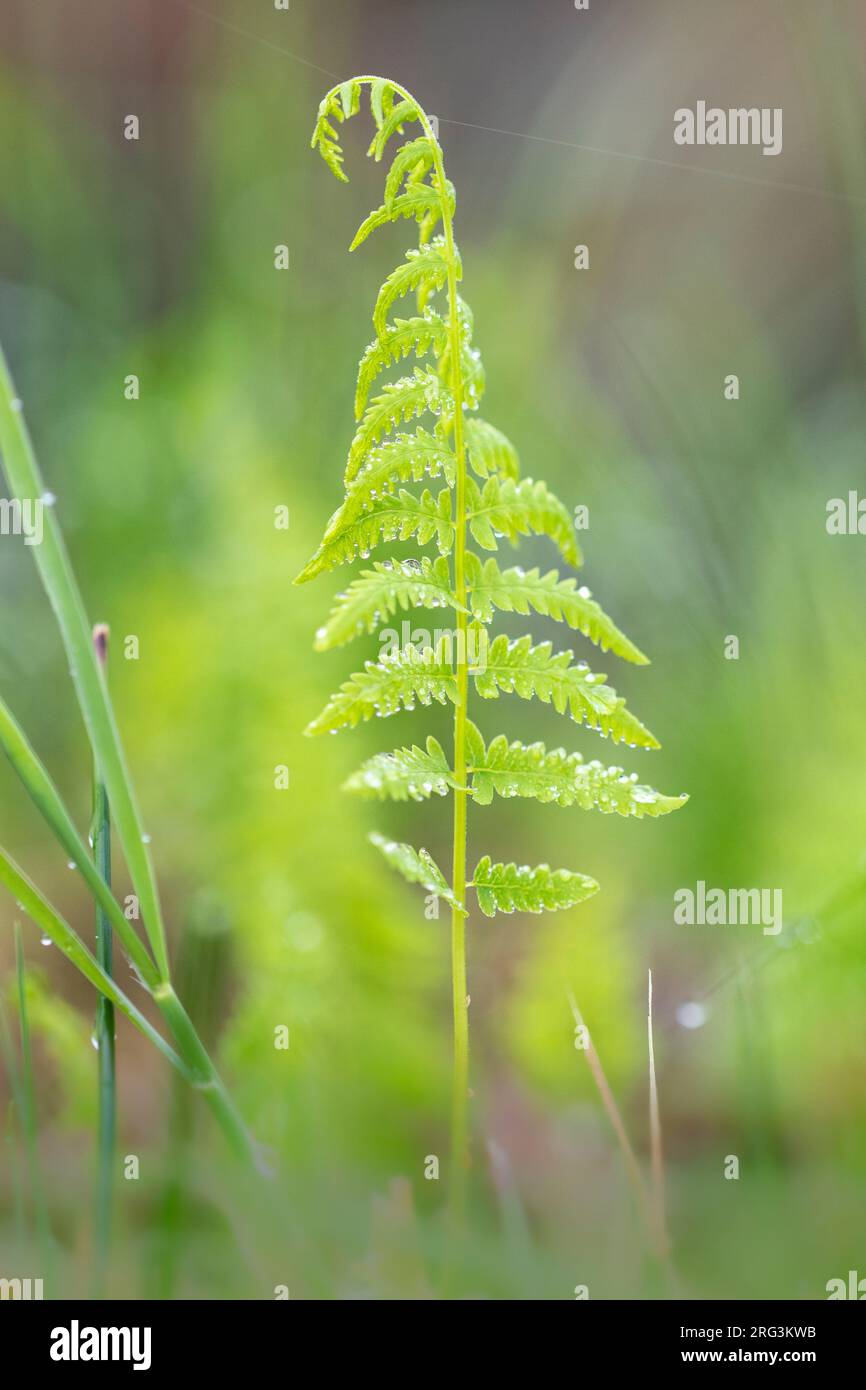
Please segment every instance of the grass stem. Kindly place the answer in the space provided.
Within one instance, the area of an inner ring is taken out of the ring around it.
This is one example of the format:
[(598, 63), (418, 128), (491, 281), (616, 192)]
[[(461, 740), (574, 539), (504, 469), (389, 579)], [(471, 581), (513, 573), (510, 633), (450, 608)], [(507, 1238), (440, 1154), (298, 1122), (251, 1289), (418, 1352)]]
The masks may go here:
[(115, 985), (110, 976), (10, 858), (0, 849), (0, 877), (26, 910), (105, 997), (115, 1002), (183, 1073), (194, 1076), (233, 1147), (262, 1170), (258, 1151), (171, 985), (167, 943), (154, 872), (105, 679), (93, 645), (92, 634), (56, 516), (55, 497), (46, 490), (4, 354), (0, 348), (0, 452), (13, 497), (22, 503), (38, 501), (43, 507), (43, 542), (34, 548), (37, 567), (59, 626), (73, 681), (100, 780), (110, 804), (114, 826), (139, 904), (152, 958), (145, 949), (100, 876), (51, 781), (2, 701), (0, 705), (0, 743), (41, 813), (78, 868), (98, 905), (102, 907), (174, 1034), (180, 1058)]
[(661, 1125), (655, 1064), (653, 1036), (653, 996), (652, 971), (648, 970), (647, 1034), (648, 1038), (649, 1098), (649, 1113), (654, 1221), (662, 1246), (662, 1254), (666, 1256), (671, 1248), (667, 1231), (662, 1130)]
[[(117, 1098), (115, 1044), (115, 1013), (112, 1001), (100, 994), (97, 1001), (94, 1037), (98, 1051), (98, 1144), (95, 1223), (95, 1290), (100, 1297), (104, 1289), (110, 1251), (114, 1178)], [(93, 810), (91, 834), (94, 861), (100, 877), (109, 889), (111, 885), (111, 836), (108, 798), (97, 767), (94, 761), (93, 778)], [(96, 904), (95, 956), (99, 964), (110, 978), (113, 972), (112, 922), (102, 907)], [(108, 628), (99, 624), (94, 630), (93, 637), (97, 658), (107, 675)]]

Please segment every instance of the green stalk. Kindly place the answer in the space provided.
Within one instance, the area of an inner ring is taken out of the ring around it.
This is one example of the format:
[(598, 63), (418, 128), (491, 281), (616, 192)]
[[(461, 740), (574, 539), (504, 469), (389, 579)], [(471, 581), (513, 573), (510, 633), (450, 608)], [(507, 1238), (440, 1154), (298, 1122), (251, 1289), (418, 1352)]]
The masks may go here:
[(0, 449), (12, 493), (19, 501), (43, 499), (43, 542), (33, 547), (35, 561), (59, 626), (83, 719), (112, 808), (112, 814), (161, 979), (169, 978), (167, 944), (154, 873), (106, 685), (93, 648), (90, 626), (56, 518), (53, 496), (46, 491), (4, 354), (0, 348)]
[[(49, 775), (4, 702), (0, 698), (0, 744), (27, 791), (72, 862), (78, 868), (98, 907), (102, 909), (170, 1028), (183, 1057), (183, 1072), (203, 1092), (217, 1119), (235, 1149), (259, 1164), (257, 1150), (197, 1034), (169, 982), (159, 981), (154, 964), (95, 865), (75, 827)], [(3, 878), (2, 854), (0, 849), (0, 882)], [(88, 978), (100, 989), (104, 987), (88, 974)], [(84, 951), (82, 943), (72, 934), (76, 943)]]
[(9, 889), (21, 910), (27, 914), (44, 935), (49, 938), (92, 985), (115, 1004), (130, 1020), (190, 1082), (195, 1083), (196, 1078), (185, 1063), (106, 973), (74, 931), (56, 911), (4, 849), (0, 846), (0, 882)]
[(183, 1007), (170, 984), (159, 984), (151, 994), (177, 1041), (180, 1056), (165, 1040), (105, 971), (74, 931), (55, 910), (5, 850), (0, 847), (0, 880), (14, 896), (20, 907), (63, 953), (87, 980), (118, 1008), (158, 1049), (191, 1085), (202, 1092), (237, 1152), (253, 1161), (264, 1172), (262, 1159)]
[(14, 766), (29, 794), (84, 878), (94, 898), (123, 943), (169, 1027), (181, 1054), (180, 1059), (119, 989), (72, 930), (0, 847), (0, 877), (27, 913), (63, 951), (92, 984), (120, 1008), (182, 1072), (186, 1079), (201, 1090), (234, 1149), (260, 1167), (259, 1153), (197, 1033), (170, 983), (157, 980), (154, 965), (104, 880), (100, 877), (48, 774), (7, 709), (0, 700), (0, 741)]
[(5, 701), (0, 696), (0, 746), (30, 797), (59, 842), (69, 860), (76, 866), (97, 904), (108, 917), (128, 956), (148, 988), (153, 989), (160, 980), (152, 959), (105, 883), (72, 820), (53, 781)]
[[(79, 703), (101, 780), (111, 806), (114, 824), (141, 909), (154, 961), (148, 955), (95, 869), (53, 785), (12, 720), (12, 749), (20, 755), (22, 741), (32, 757), (24, 759), (24, 772), (13, 756), (13, 764), (60, 842), (73, 846), (69, 851), (98, 904), (103, 907), (172, 1030), (183, 1057), (182, 1067), (192, 1075), (235, 1150), (260, 1166), (257, 1149), (171, 985), (167, 946), (156, 882), (103, 673), (96, 658), (87, 617), (53, 509), (53, 498), (46, 492), (5, 358), (0, 348), (0, 449), (12, 493), (18, 500), (43, 499), (43, 543), (34, 547), (37, 566), (59, 625)], [(0, 705), (0, 742), (11, 717)], [(72, 932), (75, 943), (71, 953), (80, 959), (81, 944)], [(7, 859), (5, 869), (13, 878), (18, 871)], [(103, 980), (95, 986), (106, 993)], [(102, 968), (86, 953), (92, 965)], [(0, 882), (5, 868), (0, 862)]]
[[(101, 994), (96, 1005), (95, 1040), (98, 1051), (98, 1149), (95, 1230), (96, 1256), (96, 1290), (103, 1291), (110, 1250), (117, 1104), (116, 1091), (115, 1032), (114, 1004)], [(108, 799), (96, 765), (93, 767), (93, 812), (91, 834), (94, 860), (100, 877), (109, 889), (111, 885), (111, 836)], [(106, 912), (96, 904), (96, 960), (108, 976), (112, 976), (112, 927)], [(97, 657), (107, 677), (108, 628), (100, 624), (94, 629), (93, 638)]]
[(452, 220), (441, 150), (424, 112), (423, 123), (433, 148), (436, 175), (440, 190), (448, 270), (448, 287), (451, 383), (454, 405), (454, 450), (456, 460), (454, 578), (454, 591), (457, 601), (456, 683), (457, 689), (454, 722), (454, 789), (452, 887), (456, 905), (452, 907), (451, 934), (451, 960), (454, 1056), (451, 1134), (451, 1212), (458, 1229), (463, 1219), (467, 1170), (469, 1162), (467, 1110), (469, 1083), (469, 1032), (465, 927), (465, 915), (461, 909), (466, 893), (467, 808), (465, 734), (468, 705), (468, 624), (465, 564), (466, 542), (466, 462), (463, 416), (464, 398), (457, 288), (457, 269)]

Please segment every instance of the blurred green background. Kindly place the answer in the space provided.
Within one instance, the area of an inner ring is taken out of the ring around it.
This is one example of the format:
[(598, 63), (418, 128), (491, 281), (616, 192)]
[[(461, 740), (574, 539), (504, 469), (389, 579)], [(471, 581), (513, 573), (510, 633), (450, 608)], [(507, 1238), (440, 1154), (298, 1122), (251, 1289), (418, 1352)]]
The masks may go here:
[[(865, 539), (826, 534), (826, 504), (864, 481), (863, 357), (866, 322), (866, 16), (859, 4), (612, 0), (604, 5), (296, 0), (282, 13), (268, 0), (92, 0), (86, 7), (8, 0), (0, 20), (0, 329), (90, 613), (113, 628), (113, 693), (158, 867), (183, 992), (215, 1043), (244, 1115), (273, 1156), (274, 1179), (253, 1181), (232, 1167), (219, 1134), (138, 1036), (118, 1024), (122, 1153), (141, 1156), (138, 1182), (119, 1180), (111, 1294), (140, 1297), (320, 1298), (436, 1297), (446, 1181), (424, 1181), (425, 1156), (446, 1158), (451, 1044), (447, 921), (425, 921), (422, 896), (393, 879), (365, 838), (379, 827), (449, 858), (448, 802), (381, 808), (342, 797), (338, 785), (371, 752), (448, 729), (438, 709), (318, 742), (301, 730), (377, 640), (314, 658), (311, 639), (347, 571), (300, 589), (290, 585), (339, 501), (356, 368), (378, 286), (412, 240), (410, 227), (385, 229), (350, 259), (345, 250), (366, 210), (381, 201), (382, 169), (365, 163), (366, 117), (345, 131), (350, 188), (339, 187), (307, 147), (316, 104), (336, 79), (377, 70), (407, 85), (435, 115), (458, 200), (457, 233), (489, 385), (483, 412), (516, 441), (525, 475), (545, 478), (569, 506), (589, 507), (584, 582), (654, 661), (647, 670), (600, 665), (665, 745), (658, 754), (614, 750), (540, 705), (507, 700), (475, 710), (481, 729), (582, 749), (692, 799), (675, 817), (639, 823), (513, 800), (470, 813), (470, 853), (572, 866), (598, 878), (603, 893), (564, 915), (473, 920), (469, 930), (474, 1166), (460, 1293), (491, 1298), (656, 1297), (673, 1289), (650, 1255), (615, 1140), (574, 1034), (568, 991), (582, 1010), (642, 1163), (648, 1160), (646, 978), (651, 966), (670, 1222), (680, 1291), (697, 1298), (812, 1298), (866, 1260), (864, 978), (866, 680)], [(27, 928), (41, 1151), (55, 1251), (51, 1293), (80, 1295), (91, 1267), (95, 1092), (91, 994)], [(89, 754), (54, 623), (24, 544), (0, 543), (0, 684), (84, 827), (89, 811)], [(91, 936), (89, 903), (6, 766), (0, 767), (0, 837), (81, 932)], [(677, 148), (672, 111), (697, 102), (784, 108), (784, 150)], [(0, 1275), (40, 1273), (19, 1126), (1, 1079), (5, 1142), (0, 1161)], [(783, 890), (785, 930), (674, 926), (673, 893), (697, 882)], [(0, 904), (0, 989), (14, 1023), (12, 902)], [(547, 542), (528, 541), (520, 562), (553, 565)], [(290, 790), (274, 790), (274, 765), (289, 765)], [(139, 636), (140, 660), (122, 659), (125, 635)], [(140, 140), (122, 138), (128, 113), (140, 116)], [(575, 244), (589, 245), (590, 269), (574, 270)], [(740, 401), (722, 395), (728, 373), (740, 376)], [(289, 246), (290, 269), (274, 270), (275, 245)], [(290, 1027), (289, 1051), (272, 1046), (277, 1024)], [(563, 642), (563, 632), (535, 619), (531, 631)], [(740, 1157), (740, 1180), (724, 1179), (726, 1155)], [(273, 527), (276, 506), (291, 508), (288, 532)], [(123, 397), (129, 373), (140, 376), (140, 400)], [(724, 659), (726, 636), (739, 637), (739, 660)]]

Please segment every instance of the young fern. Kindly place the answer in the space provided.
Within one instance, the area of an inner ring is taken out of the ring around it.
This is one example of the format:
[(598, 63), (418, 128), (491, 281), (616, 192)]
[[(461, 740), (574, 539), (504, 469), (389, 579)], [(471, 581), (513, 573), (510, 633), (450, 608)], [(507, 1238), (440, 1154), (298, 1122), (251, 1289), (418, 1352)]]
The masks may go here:
[[(370, 839), (399, 873), (451, 905), (455, 1063), (452, 1126), (452, 1195), (457, 1213), (462, 1205), (467, 1156), (468, 1028), (465, 945), (468, 889), (484, 914), (570, 908), (599, 890), (595, 880), (575, 871), (480, 860), (466, 881), (467, 803), (489, 804), (495, 796), (521, 796), (635, 817), (666, 815), (687, 799), (662, 795), (616, 768), (538, 743), (525, 745), (498, 735), (488, 744), (469, 717), (470, 686), (482, 700), (507, 692), (543, 701), (616, 742), (653, 749), (660, 745), (599, 673), (546, 643), (485, 636), (495, 611), (540, 614), (564, 622), (604, 650), (638, 665), (648, 661), (574, 578), (513, 567), (502, 569), (491, 554), (485, 560), (466, 547), (469, 537), (482, 551), (497, 552), (499, 541), (532, 534), (548, 536), (569, 566), (582, 564), (570, 512), (541, 480), (521, 479), (517, 452), (504, 434), (477, 414), (485, 383), (470, 312), (458, 292), (463, 270), (453, 231), (455, 192), (445, 175), (442, 152), (427, 115), (406, 89), (382, 78), (363, 76), (345, 82), (324, 96), (311, 142), (337, 177), (346, 182), (337, 127), (360, 109), (362, 89), (368, 88), (376, 131), (368, 153), (381, 161), (392, 139), (411, 126), (421, 127), (393, 155), (382, 205), (363, 222), (349, 249), (354, 250), (375, 228), (404, 217), (417, 221), (420, 241), (383, 283), (372, 317), (376, 336), (361, 358), (355, 401), (357, 428), (349, 449), (343, 503), (329, 522), (321, 544), (295, 582), (303, 583), (397, 539), (436, 544), (439, 558), (376, 563), (350, 584), (316, 637), (316, 650), (327, 650), (375, 628), (401, 608), (451, 609), (456, 640), (386, 654), (349, 679), (307, 729), (310, 734), (332, 732), (435, 700), (454, 707), (453, 761), (436, 740), (370, 758), (346, 783), (347, 789), (369, 797), (403, 801), (453, 795), (453, 858), (450, 883), (428, 853), (375, 834)], [(411, 369), (376, 390), (377, 377), (412, 357)], [(391, 318), (393, 306), (414, 293), (415, 313)], [(419, 497), (402, 486), (439, 479), (437, 496), (426, 486)]]

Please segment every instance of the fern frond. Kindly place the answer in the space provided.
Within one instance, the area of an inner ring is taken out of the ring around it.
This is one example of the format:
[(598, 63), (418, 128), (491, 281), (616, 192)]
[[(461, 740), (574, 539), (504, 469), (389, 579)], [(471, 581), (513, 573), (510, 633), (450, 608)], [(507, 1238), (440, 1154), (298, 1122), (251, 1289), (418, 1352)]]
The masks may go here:
[(386, 115), (383, 111), (383, 119), (368, 150), (368, 155), (372, 155), (377, 163), (381, 160), (388, 142), (395, 133), (402, 133), (403, 127), (409, 121), (421, 121), (421, 113), (415, 101), (402, 99)]
[[(414, 218), (419, 224), (423, 222), (431, 231), (443, 216), (443, 196), (438, 189), (427, 183), (414, 183), (405, 191), (371, 212), (360, 226), (349, 248), (350, 252), (362, 244), (374, 230), (401, 217)], [(450, 181), (446, 186), (448, 208), (453, 212), (455, 200), (454, 188)]]
[(515, 448), (503, 433), (487, 421), (477, 418), (469, 418), (465, 423), (465, 433), (469, 463), (478, 476), (485, 478), (491, 473), (518, 480), (520, 475), (519, 460)]
[(427, 706), (434, 700), (444, 705), (448, 701), (455, 703), (458, 697), (457, 684), (444, 645), (419, 650), (409, 643), (403, 650), (383, 656), (379, 662), (366, 661), (363, 671), (350, 677), (331, 698), (324, 710), (305, 730), (312, 735), (327, 733), (354, 726), (375, 716), (388, 717), (403, 709), (413, 710), (416, 700)]
[(361, 419), (372, 384), (379, 373), (414, 351), (416, 357), (421, 358), (432, 349), (438, 357), (447, 343), (448, 331), (446, 322), (436, 313), (429, 311), (425, 315), (404, 319), (396, 319), (381, 338), (374, 340), (366, 349), (359, 365), (355, 404), (355, 419)]
[(426, 751), (415, 745), (388, 753), (380, 753), (367, 760), (344, 784), (343, 790), (351, 791), (367, 798), (389, 799), (404, 802), (410, 799), (420, 801), (433, 795), (445, 796), (454, 783), (444, 750), (436, 739), (431, 736), (426, 739)]
[(440, 413), (447, 399), (441, 381), (436, 374), (416, 367), (412, 376), (403, 377), (395, 382), (386, 384), (379, 395), (369, 404), (359, 424), (351, 445), (344, 480), (347, 486), (353, 481), (376, 443), (401, 423), (406, 423), (426, 412)]
[(512, 642), (503, 633), (491, 642), (483, 667), (473, 672), (477, 691), (484, 698), (497, 698), (500, 692), (515, 693), (524, 699), (537, 698), (546, 703), (552, 703), (558, 713), (569, 713), (574, 722), (583, 723), (618, 742), (623, 741), (633, 747), (656, 748), (660, 746), (655, 738), (626, 707), (625, 702), (612, 688), (604, 684), (604, 676), (590, 672), (584, 663), (572, 666), (573, 653), (566, 650), (554, 654), (550, 641), (533, 646), (529, 635)]
[(384, 200), (386, 207), (390, 206), (398, 194), (405, 180), (407, 187), (422, 180), (432, 167), (434, 160), (433, 148), (426, 135), (412, 140), (397, 150), (386, 178)]
[(551, 870), (546, 863), (532, 868), (511, 863), (492, 863), (489, 856), (484, 856), (477, 864), (473, 877), (479, 907), (486, 916), (493, 917), (499, 912), (510, 914), (514, 911), (536, 913), (566, 909), (584, 901), (599, 891), (598, 882), (584, 875), (566, 870)]
[(378, 848), (390, 865), (394, 868), (410, 883), (418, 883), (432, 893), (444, 899), (465, 916), (465, 910), (455, 897), (431, 855), (423, 848), (417, 851), (410, 845), (391, 840), (373, 831), (369, 836), (370, 841)]
[(434, 561), (425, 556), (421, 561), (393, 561), (375, 564), (373, 568), (362, 572), (339, 598), (327, 622), (316, 634), (314, 650), (323, 651), (343, 644), (365, 632), (372, 632), (385, 619), (393, 615), (399, 609), (421, 608), (436, 609), (449, 606), (456, 610), (466, 611), (452, 592), (448, 562), (443, 556)]
[[(430, 243), (420, 248), (412, 248), (407, 251), (405, 260), (386, 279), (379, 292), (373, 316), (373, 321), (377, 333), (381, 338), (386, 331), (387, 317), (391, 307), (397, 299), (413, 291), (423, 292), (425, 298), (446, 284), (448, 276), (448, 257), (444, 239), (436, 236)], [(457, 279), (462, 276), (458, 258), (457, 269)]]
[(334, 175), (342, 182), (349, 182), (348, 177), (342, 169), (343, 155), (336, 129), (332, 123), (332, 119), (340, 123), (346, 118), (343, 105), (337, 92), (331, 92), (324, 97), (319, 105), (317, 119), (311, 141), (312, 148), (318, 149), (321, 156)]
[(371, 503), (369, 511), (341, 525), (323, 541), (314, 555), (295, 579), (294, 584), (301, 584), (359, 557), (367, 558), (373, 547), (396, 540), (405, 541), (414, 536), (420, 545), (425, 545), (435, 536), (440, 554), (447, 554), (452, 546), (454, 533), (450, 492), (444, 488), (436, 500), (427, 488), (419, 498), (401, 488), (396, 496), (380, 498)]
[(638, 784), (637, 774), (627, 775), (621, 767), (606, 767), (596, 760), (586, 763), (578, 752), (568, 754), (561, 748), (548, 751), (540, 741), (527, 746), (517, 741), (509, 743), (504, 735), (498, 735), (487, 746), (475, 725), (467, 720), (466, 733), (467, 771), (472, 776), (471, 791), (477, 804), (489, 804), (495, 794), (504, 798), (519, 796), (566, 806), (577, 804), (583, 809), (639, 818), (665, 815), (679, 808), (688, 800), (687, 796), (665, 796), (649, 786)]
[(527, 479), (517, 483), (513, 479), (492, 475), (487, 478), (482, 490), (472, 477), (466, 481), (467, 517), (472, 535), (479, 545), (488, 550), (498, 549), (497, 537), (505, 537), (514, 542), (521, 536), (533, 533), (547, 536), (558, 546), (566, 562), (576, 567), (582, 565), (582, 556), (576, 539), (574, 525), (567, 508), (550, 490), (544, 482)]
[(648, 658), (625, 636), (592, 598), (588, 587), (577, 589), (575, 578), (560, 579), (556, 569), (542, 575), (537, 567), (527, 571), (515, 566), (502, 572), (493, 557), (482, 563), (471, 551), (466, 557), (467, 582), (471, 592), (471, 604), (474, 615), (485, 623), (491, 620), (494, 608), (526, 615), (533, 609), (538, 613), (566, 623), (586, 636), (604, 651), (609, 651), (635, 664), (648, 664)]

